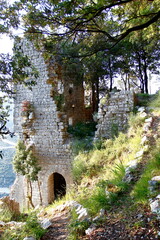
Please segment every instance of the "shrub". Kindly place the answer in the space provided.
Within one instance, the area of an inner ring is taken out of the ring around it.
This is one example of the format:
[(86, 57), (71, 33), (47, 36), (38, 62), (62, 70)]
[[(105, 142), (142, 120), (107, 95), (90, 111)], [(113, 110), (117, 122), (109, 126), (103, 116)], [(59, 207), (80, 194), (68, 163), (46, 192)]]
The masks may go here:
[(78, 217), (75, 210), (72, 210), (71, 215), (71, 219), (70, 223), (68, 227), (69, 231), (69, 237), (66, 239), (71, 240), (77, 240), (81, 238), (79, 237), (85, 234), (85, 230), (90, 226), (90, 222), (87, 220), (80, 221), (76, 218)]
[(37, 240), (41, 238), (47, 230), (42, 229), (39, 223), (38, 223), (36, 215), (32, 213), (33, 214), (30, 214), (26, 221), (26, 224), (21, 227), (17, 227), (11, 230), (9, 229), (5, 231), (2, 237), (2, 240), (7, 240), (5, 239), (12, 240), (22, 240), (27, 236), (33, 236)]
[(68, 127), (68, 131), (71, 135), (72, 133), (72, 136), (77, 138), (80, 139), (84, 138), (88, 136), (92, 136), (93, 138), (94, 134), (94, 133), (96, 129), (95, 126), (96, 128), (96, 124), (95, 122), (91, 122), (83, 123), (85, 122), (80, 122), (78, 123), (74, 126), (70, 126)]

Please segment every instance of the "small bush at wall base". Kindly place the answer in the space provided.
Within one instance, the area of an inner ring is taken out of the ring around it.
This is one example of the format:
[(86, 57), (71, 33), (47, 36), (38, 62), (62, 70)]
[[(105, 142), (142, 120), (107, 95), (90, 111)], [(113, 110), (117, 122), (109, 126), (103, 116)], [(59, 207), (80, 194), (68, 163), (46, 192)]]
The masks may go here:
[(9, 240), (22, 240), (27, 236), (31, 236), (38, 240), (43, 236), (46, 231), (47, 230), (42, 229), (39, 223), (38, 223), (36, 215), (32, 213), (33, 214), (30, 214), (26, 221), (26, 224), (20, 227), (15, 227), (15, 228), (11, 230), (11, 229), (6, 230), (3, 235), (1, 239), (4, 240), (8, 239)]

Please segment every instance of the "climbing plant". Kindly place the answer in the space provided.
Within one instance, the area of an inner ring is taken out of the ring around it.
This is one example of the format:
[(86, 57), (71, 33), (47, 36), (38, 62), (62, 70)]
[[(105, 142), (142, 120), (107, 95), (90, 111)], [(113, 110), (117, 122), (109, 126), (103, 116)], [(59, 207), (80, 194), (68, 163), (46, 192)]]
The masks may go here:
[[(28, 191), (27, 192), (27, 196), (29, 203), (33, 208), (34, 206), (32, 199), (32, 182), (34, 181), (38, 181), (38, 176), (38, 174), (41, 169), (33, 152), (30, 148), (28, 149), (22, 141), (18, 141), (16, 148), (16, 153), (13, 160), (13, 165), (15, 172), (22, 175), (26, 177), (27, 181), (27, 187)], [(40, 199), (42, 203), (41, 193), (40, 194)], [(40, 188), (39, 187), (39, 192), (40, 192)], [(39, 182), (38, 182), (38, 186), (39, 186)]]

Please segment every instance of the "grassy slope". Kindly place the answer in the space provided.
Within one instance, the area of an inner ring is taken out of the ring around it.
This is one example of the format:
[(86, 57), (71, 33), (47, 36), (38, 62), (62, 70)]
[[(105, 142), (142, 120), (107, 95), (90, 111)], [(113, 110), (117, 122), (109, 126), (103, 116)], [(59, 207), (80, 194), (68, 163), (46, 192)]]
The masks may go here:
[[(139, 161), (139, 166), (134, 175), (134, 181), (128, 184), (122, 181), (127, 163), (135, 158), (136, 153), (142, 149), (141, 141), (143, 134), (143, 125), (145, 121), (145, 118), (140, 117), (139, 114), (131, 116), (127, 133), (120, 133), (118, 137), (100, 143), (95, 143), (93, 149), (88, 151), (80, 151), (73, 163), (73, 170), (74, 184), (64, 199), (55, 203), (46, 209), (48, 216), (55, 206), (69, 199), (74, 199), (80, 203), (89, 210), (90, 215), (92, 219), (99, 214), (100, 209), (105, 209), (105, 214), (103, 218), (99, 219), (97, 226), (98, 230), (92, 234), (89, 239), (100, 239), (96, 234), (100, 234), (104, 237), (102, 239), (127, 239), (126, 236), (130, 239), (155, 239), (158, 229), (158, 225), (157, 221), (150, 211), (149, 204), (149, 198), (155, 196), (151, 196), (148, 190), (148, 182), (153, 176), (160, 175), (160, 141), (158, 140), (160, 133), (157, 128), (160, 127), (160, 111), (155, 113), (149, 113), (154, 115), (155, 120), (151, 130), (147, 133), (149, 140), (148, 144), (149, 148)], [(69, 240), (88, 239), (87, 236), (82, 236), (85, 229), (92, 223), (85, 221), (81, 222), (77, 221), (75, 211), (72, 214), (69, 230), (70, 229)], [(157, 96), (159, 100), (155, 100), (155, 103), (152, 103), (152, 107), (160, 108), (160, 96)], [(124, 238), (120, 238), (119, 235), (113, 237), (114, 234), (118, 233), (119, 229), (122, 229), (122, 236), (124, 233)], [(106, 190), (110, 190), (110, 197), (106, 198)], [(110, 230), (106, 230), (108, 226)], [(115, 229), (115, 233), (111, 232)]]
[[(148, 114), (155, 117), (154, 125), (151, 130), (146, 133), (149, 139), (148, 143), (149, 147), (148, 151), (143, 156), (139, 162), (139, 166), (135, 173), (134, 181), (129, 184), (123, 182), (122, 180), (124, 176), (127, 163), (135, 159), (136, 153), (142, 150), (141, 140), (144, 134), (143, 129), (145, 118), (141, 118), (139, 114), (132, 115), (130, 119), (128, 132), (124, 134), (120, 132), (119, 136), (109, 140), (104, 141), (100, 149), (96, 149), (96, 144), (94, 149), (86, 153), (80, 153), (75, 158), (73, 165), (73, 174), (76, 184), (72, 191), (71, 196), (89, 210), (91, 216), (95, 216), (99, 214), (100, 209), (105, 209), (107, 214), (107, 221), (105, 217), (100, 224), (101, 226), (114, 222), (115, 219), (119, 219), (120, 223), (125, 222), (125, 227), (130, 234), (132, 240), (134, 237), (134, 233), (137, 233), (137, 228), (141, 229), (147, 229), (146, 231), (153, 232), (153, 239), (158, 239), (156, 238), (157, 224), (157, 220), (152, 220), (145, 226), (146, 217), (151, 215), (149, 204), (149, 199), (152, 197), (148, 190), (148, 182), (153, 176), (160, 175), (160, 142), (158, 138), (160, 133), (157, 128), (160, 126), (158, 124), (160, 120), (160, 111), (155, 113), (153, 112)], [(85, 225), (78, 226), (74, 215), (72, 223), (72, 228), (70, 239), (80, 239), (80, 228), (85, 228)], [(160, 108), (160, 96), (149, 106)], [(107, 189), (111, 192), (109, 200), (106, 196), (105, 192)], [(145, 236), (150, 233), (146, 232), (147, 233), (142, 233), (142, 237), (146, 237), (146, 239), (152, 239)], [(143, 219), (137, 219), (137, 215), (141, 213)]]

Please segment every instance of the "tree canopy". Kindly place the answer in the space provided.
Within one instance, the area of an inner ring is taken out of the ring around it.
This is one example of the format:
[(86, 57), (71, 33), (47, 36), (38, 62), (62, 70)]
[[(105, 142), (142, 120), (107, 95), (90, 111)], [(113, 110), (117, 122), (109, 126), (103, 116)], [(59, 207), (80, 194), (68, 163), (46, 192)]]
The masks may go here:
[[(58, 43), (63, 50), (59, 53), (68, 65), (77, 62), (77, 65), (81, 63), (81, 69), (83, 68), (84, 74), (91, 82), (95, 82), (95, 78), (104, 77), (109, 79), (109, 87), (112, 91), (113, 81), (113, 76), (120, 72), (139, 79), (139, 83), (135, 83), (142, 91), (148, 93), (148, 70), (152, 70), (158, 68), (158, 56), (159, 48), (158, 44), (159, 34), (159, 23), (160, 13), (158, 0), (85, 0), (81, 1), (69, 0), (58, 1), (46, 0), (41, 1), (35, 0), (20, 0), (15, 3), (16, 9), (18, 5), (20, 10), (25, 10), (22, 16), (24, 23), (25, 35), (37, 42), (37, 45), (45, 46), (45, 49), (52, 54), (56, 54), (52, 47)], [(94, 55), (96, 55), (88, 60), (88, 64), (84, 63), (84, 67), (82, 67), (82, 62), (77, 61), (72, 62), (71, 58), (78, 58), (82, 61), (86, 58)], [(141, 49), (141, 54), (139, 50), (139, 60), (138, 53), (135, 49)], [(91, 65), (96, 66), (93, 71)], [(126, 66), (124, 71), (123, 66), (124, 62)], [(102, 54), (96, 56), (100, 51)], [(128, 56), (124, 57), (127, 51)], [(153, 52), (154, 57), (151, 57)], [(84, 73), (87, 69), (87, 74)], [(66, 60), (68, 55), (68, 62)], [(137, 75), (137, 68), (139, 73)], [(87, 75), (89, 71), (90, 76)]]
[[(158, 31), (157, 24), (156, 24), (160, 17), (159, 2), (158, 0), (150, 1), (152, 0), (85, 0), (81, 1), (69, 0), (59, 1), (45, 0), (41, 1), (33, 0), (29, 1), (23, 0), (19, 0), (19, 7), (26, 9), (23, 17), (25, 25), (25, 31), (30, 34), (34, 34), (34, 39), (36, 34), (41, 34), (52, 37), (56, 40), (67, 39), (72, 39), (72, 41), (84, 42), (89, 40), (93, 37), (99, 35), (103, 36), (108, 44), (102, 47), (98, 45), (96, 49), (91, 48), (91, 53), (99, 51), (104, 51), (105, 49), (109, 49), (128, 36), (133, 37), (135, 31), (144, 30), (146, 38), (151, 37)], [(90, 41), (91, 47), (92, 47), (92, 43)]]
[[(99, 91), (100, 82), (108, 81), (110, 90), (112, 90), (113, 82), (113, 77), (117, 74), (121, 75), (126, 88), (126, 79), (130, 78), (135, 80), (131, 81), (140, 88), (142, 92), (148, 92), (148, 71), (156, 72), (158, 68), (159, 47), (158, 43), (159, 37), (159, 21), (160, 17), (159, 0), (62, 0), (18, 0), (11, 4), (4, 0), (0, 4), (0, 34), (8, 34), (11, 38), (15, 38), (14, 29), (23, 28), (25, 36), (35, 41), (36, 46), (45, 48), (46, 54), (49, 57), (56, 54), (61, 55), (60, 60), (65, 69), (65, 73), (70, 72), (70, 65), (72, 70), (74, 69), (77, 81), (83, 80), (88, 81)], [(23, 53), (16, 50), (13, 57), (8, 54), (0, 54), (0, 90), (10, 95), (13, 92), (11, 87), (13, 83), (24, 83), (28, 84), (28, 73), (25, 71), (26, 67), (31, 67), (30, 62)], [(0, 134), (8, 134), (8, 129), (6, 129), (6, 120), (2, 112), (0, 122)], [(35, 69), (33, 69), (33, 75), (37, 76)], [(57, 51), (57, 44), (60, 51)], [(127, 80), (130, 87), (130, 81)]]

